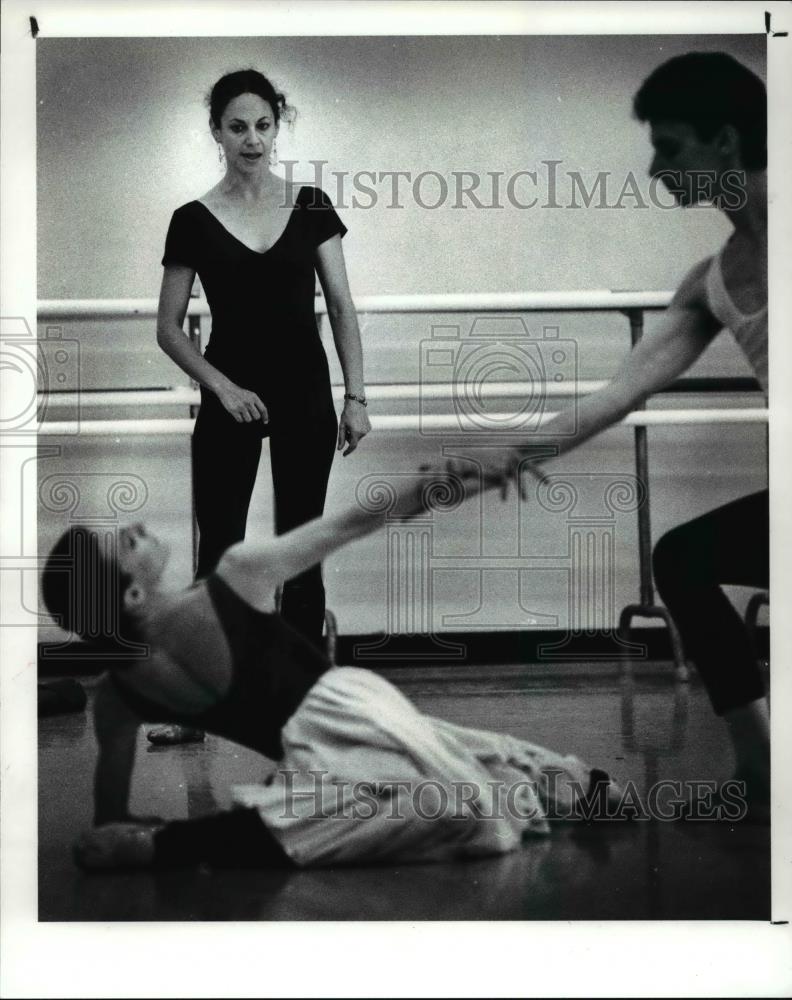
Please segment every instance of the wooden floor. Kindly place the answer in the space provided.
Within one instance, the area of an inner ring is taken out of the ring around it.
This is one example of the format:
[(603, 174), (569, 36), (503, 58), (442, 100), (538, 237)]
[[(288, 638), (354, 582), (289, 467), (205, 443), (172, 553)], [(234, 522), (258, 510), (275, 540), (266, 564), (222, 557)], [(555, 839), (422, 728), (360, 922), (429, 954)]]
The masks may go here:
[[(85, 875), (72, 864), (70, 843), (90, 823), (92, 769), (96, 750), (89, 712), (39, 720), (39, 919), (44, 921), (419, 920), (769, 919), (770, 912), (769, 828), (743, 822), (734, 824), (648, 821), (556, 824), (551, 837), (526, 843), (517, 853), (500, 858), (449, 864), (279, 873), (238, 871), (149, 874)], [(673, 685), (670, 670), (644, 666), (628, 681), (615, 666), (600, 664), (540, 672), (521, 666), (393, 670), (387, 675), (425, 712), (463, 724), (504, 732), (580, 756), (609, 771), (622, 783), (632, 781), (643, 796), (658, 779), (716, 781), (729, 777), (732, 763), (722, 724), (712, 714), (704, 692), (698, 685)], [(265, 770), (262, 759), (218, 738), (208, 737), (204, 744), (165, 749), (149, 746), (141, 729), (132, 810), (174, 819), (203, 815), (228, 805), (230, 785), (256, 780)]]

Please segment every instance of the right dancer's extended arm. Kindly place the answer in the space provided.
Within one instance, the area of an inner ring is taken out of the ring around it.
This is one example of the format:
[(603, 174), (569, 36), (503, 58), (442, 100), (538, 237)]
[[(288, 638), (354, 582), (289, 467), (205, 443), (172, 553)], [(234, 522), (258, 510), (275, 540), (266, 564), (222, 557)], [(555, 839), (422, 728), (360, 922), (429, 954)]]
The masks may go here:
[(705, 289), (706, 274), (710, 263), (709, 259), (699, 263), (686, 276), (655, 329), (644, 337), (629, 353), (610, 382), (601, 389), (582, 399), (575, 407), (560, 411), (549, 421), (546, 429), (525, 442), (525, 453), (519, 445), (513, 450), (512, 459), (517, 461), (526, 454), (529, 446), (550, 445), (558, 455), (569, 451), (620, 421), (654, 393), (663, 389), (690, 368), (721, 329), (721, 324), (707, 308)]
[(194, 269), (181, 265), (165, 266), (159, 301), (157, 323), (157, 342), (160, 347), (186, 374), (217, 395), (225, 409), (239, 422), (248, 422), (267, 417), (266, 408), (257, 394), (235, 384), (204, 358), (197, 347), (184, 332), (183, 327), (195, 274)]

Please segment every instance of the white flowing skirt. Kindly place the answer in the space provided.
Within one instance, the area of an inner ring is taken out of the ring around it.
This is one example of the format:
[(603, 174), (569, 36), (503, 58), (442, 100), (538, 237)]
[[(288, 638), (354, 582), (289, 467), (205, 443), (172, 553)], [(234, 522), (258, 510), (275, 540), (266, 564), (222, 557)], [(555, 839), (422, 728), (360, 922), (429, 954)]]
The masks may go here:
[(285, 755), (264, 784), (237, 786), (231, 790), (235, 804), (254, 808), (297, 866), (308, 867), (384, 862), (419, 862), (501, 854), (516, 849), (525, 834), (546, 835), (549, 831), (547, 815), (571, 811), (589, 786), (591, 768), (574, 756), (564, 756), (512, 737), (455, 725), (420, 713), (392, 684), (368, 670), (337, 666), (322, 676), (281, 732)]

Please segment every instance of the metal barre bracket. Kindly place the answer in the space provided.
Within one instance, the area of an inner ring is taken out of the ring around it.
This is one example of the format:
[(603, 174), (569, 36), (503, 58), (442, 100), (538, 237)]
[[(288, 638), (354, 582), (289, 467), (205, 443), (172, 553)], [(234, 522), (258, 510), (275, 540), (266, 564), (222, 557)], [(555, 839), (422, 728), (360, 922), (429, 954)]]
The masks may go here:
[[(618, 630), (619, 636), (626, 641), (630, 640), (631, 623), (633, 618), (637, 617), (650, 618), (660, 618), (665, 622), (669, 635), (675, 672), (675, 678), (678, 682), (685, 683), (690, 680), (690, 671), (685, 657), (681, 639), (674, 623), (668, 611), (663, 607), (655, 605), (633, 604), (625, 606), (620, 615)], [(630, 661), (624, 661), (623, 672), (631, 672)]]

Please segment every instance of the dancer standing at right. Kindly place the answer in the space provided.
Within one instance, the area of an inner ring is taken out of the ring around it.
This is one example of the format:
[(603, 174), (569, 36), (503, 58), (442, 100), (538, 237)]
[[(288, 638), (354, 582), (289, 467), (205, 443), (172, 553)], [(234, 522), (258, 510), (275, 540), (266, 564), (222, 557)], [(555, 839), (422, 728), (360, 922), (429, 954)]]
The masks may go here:
[[(612, 425), (685, 372), (724, 327), (732, 332), (748, 359), (766, 396), (768, 389), (767, 338), (767, 277), (766, 90), (760, 79), (728, 54), (707, 52), (682, 55), (663, 64), (646, 79), (633, 100), (636, 118), (649, 124), (654, 152), (649, 174), (658, 178), (683, 207), (710, 200), (727, 218), (735, 230), (717, 254), (697, 264), (684, 279), (659, 325), (630, 352), (610, 384), (581, 401), (576, 410), (557, 414), (543, 439), (565, 452)], [(726, 722), (736, 758), (736, 778), (745, 782), (750, 811), (759, 819), (769, 813), (769, 711), (764, 686), (745, 625), (721, 589), (722, 584), (769, 586), (769, 494), (765, 490), (734, 501), (662, 536), (654, 551), (654, 572), (658, 591), (679, 629), (685, 649), (705, 683), (714, 709)], [(517, 448), (510, 456), (515, 463), (526, 460)]]

